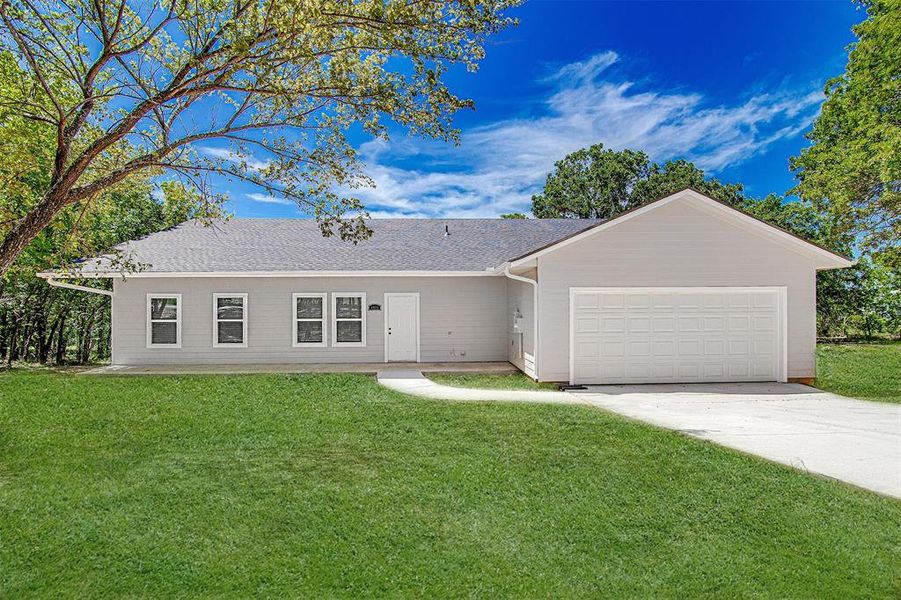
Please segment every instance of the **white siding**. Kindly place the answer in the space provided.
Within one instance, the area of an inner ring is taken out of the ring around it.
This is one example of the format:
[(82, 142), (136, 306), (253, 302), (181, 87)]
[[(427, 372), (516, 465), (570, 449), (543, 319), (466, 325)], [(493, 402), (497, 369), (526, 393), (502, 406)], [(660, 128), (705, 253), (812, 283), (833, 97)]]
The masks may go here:
[[(507, 360), (521, 370), (525, 370), (524, 359), (518, 350), (521, 341), (523, 351), (534, 356), (535, 351), (534, 344), (534, 311), (533, 307), (534, 299), (533, 285), (511, 279), (507, 279), (507, 313), (506, 317), (507, 327), (507, 343), (508, 355)], [(514, 316), (518, 311), (522, 315), (520, 326), (522, 334), (520, 341), (520, 334), (514, 331)], [(531, 278), (535, 277), (535, 273), (530, 273), (524, 276)]]
[(815, 372), (815, 259), (744, 229), (706, 209), (688, 202), (677, 201), (663, 206), (538, 258), (539, 296), (539, 378), (548, 381), (567, 381), (569, 376), (569, 287), (615, 287), (638, 286), (654, 287), (709, 286), (787, 286), (788, 356), (788, 377), (812, 377)]
[[(113, 322), (114, 364), (162, 364), (352, 362), (380, 362), (384, 360), (384, 292), (419, 292), (421, 301), (421, 361), (504, 361), (508, 354), (506, 277), (359, 277), (337, 278), (132, 278), (114, 283)], [(293, 348), (292, 294), (298, 292), (341, 292), (365, 292), (367, 304), (381, 304), (383, 310), (367, 312), (366, 347), (335, 347)], [(219, 292), (248, 293), (248, 348), (212, 348), (212, 294)], [(182, 303), (182, 348), (146, 348), (146, 293), (181, 293)]]

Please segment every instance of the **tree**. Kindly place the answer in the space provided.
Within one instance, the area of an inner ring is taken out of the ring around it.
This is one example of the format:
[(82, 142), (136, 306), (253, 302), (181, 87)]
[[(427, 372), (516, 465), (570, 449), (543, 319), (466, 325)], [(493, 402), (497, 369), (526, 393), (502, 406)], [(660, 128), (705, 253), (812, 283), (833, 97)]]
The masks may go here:
[(645, 152), (630, 150), (616, 151), (605, 149), (601, 143), (570, 154), (555, 164), (555, 169), (547, 178), (543, 193), (532, 197), (534, 215), (539, 218), (611, 218), (620, 213), (688, 187), (692, 187), (726, 203), (741, 207), (744, 203), (743, 187), (739, 184), (725, 184), (714, 178), (708, 178), (703, 171), (692, 163), (684, 160), (668, 161), (664, 165), (650, 164)]
[[(445, 140), (456, 139), (450, 116), (473, 103), (455, 96), (443, 82), (445, 71), (455, 63), (474, 70), (482, 57), (485, 38), (511, 22), (502, 12), (516, 0), (444, 1), (365, 0), (360, 2), (291, 0), (165, 0), (156, 3), (133, 0), (5, 0), (0, 6), (3, 45), (24, 75), (3, 86), (0, 107), (42, 129), (51, 139), (52, 166), (33, 206), (6, 229), (0, 248), (0, 274), (6, 271), (20, 252), (66, 206), (88, 200), (142, 171), (169, 170), (194, 183), (204, 196), (211, 195), (203, 179), (215, 173), (250, 182), (294, 200), (319, 220), (323, 234), (356, 241), (369, 235), (360, 201), (334, 192), (337, 185), (352, 188), (370, 183), (361, 173), (354, 150), (345, 138), (347, 129), (357, 123), (369, 134), (386, 137), (385, 116), (414, 132)], [(199, 146), (214, 141), (225, 145), (210, 156)]]
[(514, 212), (516, 213), (508, 213), (502, 214), (499, 216), (503, 219), (527, 219), (526, 215), (523, 213)]
[(859, 237), (863, 250), (879, 250), (890, 253), (896, 266), (901, 263), (898, 247), (901, 243), (901, 110), (901, 5), (895, 0), (857, 0), (867, 10), (867, 19), (853, 28), (858, 40), (851, 47), (845, 73), (825, 85), (826, 99), (812, 129), (806, 136), (813, 143), (790, 162), (799, 182), (794, 192), (816, 204), (836, 225), (835, 234), (847, 232)]
[(695, 189), (728, 204), (739, 207), (743, 205), (745, 201), (742, 184), (725, 184), (714, 178), (708, 178), (703, 171), (691, 162), (684, 160), (667, 161), (662, 167), (655, 163), (650, 167), (647, 177), (637, 183), (632, 194), (633, 203), (643, 204), (666, 196), (688, 187)]
[(649, 174), (648, 156), (642, 152), (629, 150), (617, 151), (605, 149), (601, 143), (573, 152), (555, 163), (554, 171), (548, 175), (542, 194), (532, 196), (532, 212), (538, 218), (608, 218), (633, 207), (632, 189)]

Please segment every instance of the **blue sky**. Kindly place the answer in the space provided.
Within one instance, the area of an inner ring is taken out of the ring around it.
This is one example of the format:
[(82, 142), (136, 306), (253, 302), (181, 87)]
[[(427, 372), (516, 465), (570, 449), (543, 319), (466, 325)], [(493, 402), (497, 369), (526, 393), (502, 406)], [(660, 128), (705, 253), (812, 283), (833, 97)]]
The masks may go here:
[[(647, 151), (653, 161), (688, 158), (723, 181), (743, 183), (751, 196), (788, 192), (794, 183), (787, 161), (807, 143), (803, 136), (818, 112), (825, 80), (843, 72), (852, 26), (865, 16), (849, 2), (530, 2), (512, 12), (521, 24), (492, 39), (478, 73), (452, 72), (449, 81), (456, 94), (474, 99), (477, 109), (459, 113), (454, 122), (463, 132), (460, 146), (424, 140), (394, 129), (389, 142), (356, 140), (368, 173), (377, 187), (356, 192), (374, 217), (491, 217), (510, 211), (528, 212), (531, 194), (539, 191), (554, 162), (576, 149), (600, 142), (614, 149), (630, 148)], [(296, 206), (241, 183), (218, 181), (230, 197), (229, 210), (242, 217), (304, 216)]]

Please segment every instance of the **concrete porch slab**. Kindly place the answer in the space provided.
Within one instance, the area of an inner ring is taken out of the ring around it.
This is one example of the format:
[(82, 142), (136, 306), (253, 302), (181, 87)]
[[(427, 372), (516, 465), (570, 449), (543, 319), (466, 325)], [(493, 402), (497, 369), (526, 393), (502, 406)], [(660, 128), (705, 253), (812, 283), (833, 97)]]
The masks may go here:
[(433, 362), (431, 363), (309, 363), (287, 364), (217, 364), (209, 365), (187, 364), (163, 365), (110, 365), (82, 371), (81, 375), (159, 375), (202, 374), (251, 374), (274, 373), (359, 373), (374, 374), (385, 371), (393, 371), (483, 373), (512, 373), (518, 371), (510, 362)]

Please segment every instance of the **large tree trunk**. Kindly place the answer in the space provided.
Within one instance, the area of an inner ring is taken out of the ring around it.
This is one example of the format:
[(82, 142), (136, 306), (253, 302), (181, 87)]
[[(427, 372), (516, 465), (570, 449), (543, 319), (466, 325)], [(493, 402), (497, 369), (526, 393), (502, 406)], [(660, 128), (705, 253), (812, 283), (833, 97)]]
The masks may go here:
[(42, 229), (50, 223), (56, 213), (68, 203), (65, 194), (57, 194), (47, 196), (8, 232), (0, 245), (0, 275), (4, 275), (9, 268), (28, 243), (38, 235)]

